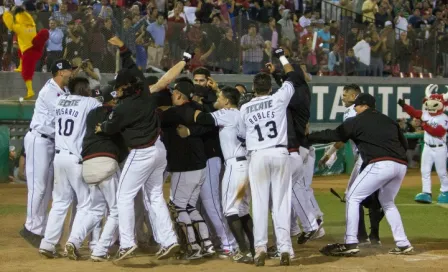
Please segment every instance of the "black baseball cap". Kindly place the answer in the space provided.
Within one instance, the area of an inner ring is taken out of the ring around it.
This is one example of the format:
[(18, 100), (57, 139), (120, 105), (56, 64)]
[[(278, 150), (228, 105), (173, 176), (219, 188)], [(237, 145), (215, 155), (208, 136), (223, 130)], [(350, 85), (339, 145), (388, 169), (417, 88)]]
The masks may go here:
[(195, 86), (189, 82), (187, 81), (181, 81), (174, 85), (174, 86), (173, 90), (176, 90), (180, 92), (186, 96), (189, 100), (191, 100), (195, 92)]
[(138, 80), (132, 70), (125, 68), (123, 69), (121, 69), (117, 74), (114, 80), (108, 82), (108, 84), (114, 87), (115, 89), (119, 87), (124, 85), (136, 83)]
[(72, 70), (73, 68), (71, 64), (68, 60), (63, 59), (59, 59), (54, 62), (51, 67), (51, 73), (54, 74), (59, 71), (64, 70)]
[(354, 105), (357, 106), (362, 105), (366, 105), (374, 109), (376, 106), (376, 99), (371, 95), (367, 93), (360, 93), (356, 98), (354, 102)]
[(95, 88), (97, 89), (92, 90), (92, 94), (91, 96), (98, 99), (100, 102), (105, 103), (106, 103), (112, 100), (116, 97), (116, 91), (115, 91), (113, 86), (109, 85), (107, 85), (100, 88)]

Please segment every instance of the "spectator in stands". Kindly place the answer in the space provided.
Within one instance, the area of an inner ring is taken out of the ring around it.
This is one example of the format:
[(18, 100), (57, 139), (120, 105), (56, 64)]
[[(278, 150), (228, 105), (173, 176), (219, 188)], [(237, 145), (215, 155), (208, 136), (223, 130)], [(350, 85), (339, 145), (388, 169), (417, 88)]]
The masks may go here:
[(342, 60), (343, 60), (340, 54), (338, 45), (334, 45), (333, 48), (333, 50), (329, 53), (328, 60), (328, 70), (330, 73), (330, 75), (341, 75), (342, 73)]
[(241, 39), (241, 48), (243, 51), (243, 56), (242, 60), (243, 66), (243, 74), (256, 74), (261, 70), (262, 66), (261, 62), (263, 57), (264, 42), (261, 36), (257, 32), (256, 26), (253, 24), (249, 25), (248, 34), (244, 35)]
[(353, 21), (353, 8), (354, 4), (352, 0), (340, 0), (339, 4), (341, 8), (341, 35), (345, 36), (346, 34), (350, 29), (354, 22)]
[[(388, 21), (385, 24), (385, 28), (381, 31), (380, 35), (382, 38), (386, 38), (386, 49), (387, 51), (391, 51), (393, 55), (395, 52), (395, 45), (396, 41), (395, 34), (396, 36), (395, 31), (392, 26), (392, 22)], [(394, 59), (394, 54), (393, 57)]]
[(369, 74), (369, 70), (371, 54), (371, 49), (369, 43), (371, 38), (370, 37), (370, 33), (365, 33), (360, 41), (353, 48), (355, 55), (358, 59), (357, 75), (360, 76), (366, 76)]
[[(265, 48), (263, 50), (263, 58), (262, 63), (271, 63), (272, 61), (272, 48), (271, 41), (267, 40), (265, 42)], [(286, 57), (286, 54), (285, 55)]]
[(94, 89), (100, 86), (100, 82), (101, 78), (100, 70), (98, 68), (94, 68), (92, 61), (88, 59), (84, 60), (73, 72), (73, 76), (78, 76), (87, 78), (89, 81), (89, 85), (90, 89)]
[(129, 50), (135, 55), (136, 49), (135, 39), (137, 31), (142, 27), (146, 27), (146, 18), (142, 18), (138, 23), (133, 25), (132, 22), (132, 18), (130, 17), (126, 17), (123, 21), (123, 28), (120, 39), (124, 42)]
[(382, 76), (383, 74), (383, 70), (384, 66), (383, 61), (384, 54), (386, 51), (386, 38), (382, 38), (381, 40), (377, 32), (376, 31), (372, 33), (370, 45), (371, 47), (370, 69), (370, 75), (373, 76)]
[(58, 60), (58, 59), (62, 58), (63, 54), (63, 45), (64, 34), (62, 30), (57, 27), (57, 22), (53, 19), (49, 21), (50, 30), (49, 31), (49, 37), (46, 50), (47, 50), (47, 69), (51, 67), (54, 61)]
[(358, 65), (358, 60), (354, 54), (354, 52), (353, 48), (350, 48), (348, 51), (347, 55), (345, 58), (345, 65), (346, 75), (349, 76), (353, 76), (357, 73), (356, 72)]
[(75, 58), (80, 58), (81, 60), (85, 58), (86, 57), (85, 50), (85, 46), (83, 36), (77, 30), (69, 31), (70, 35), (69, 33), (71, 41), (67, 43), (65, 48), (63, 58), (68, 60), (69, 61), (73, 64)]
[(375, 13), (379, 12), (378, 11), (378, 6), (376, 0), (365, 0), (362, 6), (363, 21), (364, 23), (368, 23), (375, 22)]
[(151, 35), (153, 42), (148, 48), (148, 67), (151, 66), (160, 67), (160, 63), (163, 56), (164, 50), (166, 32), (166, 28), (164, 23), (165, 21), (164, 15), (161, 13), (159, 13), (156, 22), (150, 24), (147, 28), (147, 32)]
[(356, 44), (358, 41), (358, 37), (359, 33), (358, 32), (358, 28), (356, 24), (353, 24), (351, 28), (351, 32), (348, 34), (347, 39), (347, 48), (353, 48)]
[(409, 16), (408, 21), (408, 23), (412, 25), (414, 28), (419, 27), (420, 23), (422, 20), (421, 16), (420, 9), (416, 8), (411, 16)]
[(294, 56), (292, 48), (292, 43), (287, 37), (283, 37), (280, 43), (280, 47), (285, 50), (285, 56), (288, 57), (292, 57)]
[(386, 22), (392, 20), (391, 10), (389, 10), (386, 6), (382, 5), (380, 6), (379, 7), (378, 11), (375, 15), (375, 24), (378, 28), (382, 28), (384, 27)]
[(136, 64), (138, 68), (144, 72), (146, 71), (146, 69), (148, 61), (148, 47), (150, 43), (146, 30), (142, 30), (137, 33), (136, 44)]
[(19, 180), (20, 181), (24, 181), (22, 182), (26, 183), (26, 174), (25, 153), (25, 149), (23, 146), (22, 149), (18, 159), (18, 165), (15, 174), (15, 178)]
[(413, 48), (412, 44), (408, 38), (406, 32), (402, 32), (400, 35), (400, 39), (397, 41), (396, 46), (396, 59), (400, 69), (400, 72), (407, 73), (411, 72), (410, 71), (410, 65), (412, 57), (413, 52)]
[(278, 23), (281, 27), (281, 33), (282, 37), (287, 37), (293, 44), (297, 39), (295, 34), (293, 22), (291, 18), (292, 18), (290, 11), (290, 10), (285, 9), (282, 16), (282, 19), (279, 20)]
[(198, 7), (199, 11), (196, 12), (196, 17), (200, 20), (202, 24), (207, 23), (211, 23), (212, 21), (212, 16), (217, 13), (220, 13), (220, 10), (216, 10), (213, 5), (212, 0), (203, 0), (203, 2), (201, 1), (199, 2)]
[(322, 47), (324, 51), (329, 52), (330, 52), (330, 44), (334, 43), (333, 42), (331, 36), (330, 29), (330, 25), (327, 23), (326, 23), (323, 28), (316, 33), (318, 33), (318, 37), (321, 38), (322, 42)]
[(270, 23), (269, 22), (269, 18), (273, 16), (274, 14), (274, 9), (270, 0), (265, 0), (263, 1), (263, 5), (261, 8), (258, 1), (255, 1), (253, 11), (254, 15), (253, 15), (255, 20), (264, 24)]
[(176, 61), (179, 60), (182, 53), (182, 50), (185, 40), (183, 29), (186, 25), (184, 20), (181, 16), (183, 5), (177, 5), (175, 9), (174, 8), (174, 13), (172, 17), (168, 18), (167, 25), (166, 40), (169, 41), (170, 55), (172, 59)]
[(311, 25), (311, 21), (310, 19), (312, 14), (311, 10), (305, 10), (304, 14), (300, 17), (299, 22), (300, 26), (302, 27), (303, 31), (304, 32), (300, 33), (300, 37), (304, 36), (304, 35), (308, 34), (306, 28)]
[[(97, 65), (100, 65), (102, 62), (106, 51), (107, 43), (101, 31), (101, 23), (96, 20), (92, 20), (90, 23), (86, 25), (87, 37), (85, 44), (87, 45), (87, 49), (88, 57), (91, 61)], [(135, 36), (134, 41), (135, 43)]]
[(383, 77), (388, 77), (394, 75), (395, 71), (395, 67), (392, 62), (392, 53), (389, 51), (387, 51), (384, 56), (383, 61)]
[(72, 21), (72, 15), (69, 13), (68, 12), (67, 4), (63, 3), (60, 6), (60, 11), (54, 11), (52, 16), (54, 20), (58, 21), (59, 25), (59, 28), (65, 32), (67, 27), (68, 22)]
[(272, 50), (273, 49), (277, 49), (280, 38), (279, 40), (279, 34), (277, 24), (274, 17), (270, 17), (268, 21), (269, 21), (268, 26), (263, 28), (261, 34), (263, 39), (266, 41), (266, 40), (271, 41)]
[(403, 11), (400, 11), (397, 16), (395, 20), (395, 29), (396, 35), (395, 39), (398, 40), (401, 32), (406, 32), (407, 30), (408, 22), (404, 16)]
[(239, 68), (239, 54), (238, 45), (234, 39), (233, 30), (229, 27), (226, 32), (225, 38), (221, 40), (217, 51), (219, 62), (219, 66), (223, 71), (224, 73), (229, 74), (234, 74), (239, 73), (240, 69)]
[(10, 182), (14, 182), (14, 171), (17, 164), (17, 160), (16, 155), (15, 146), (9, 146), (9, 177), (8, 177)]
[(116, 24), (116, 30), (118, 34), (120, 34), (122, 27), (123, 23), (124, 15), (123, 9), (117, 5), (117, 0), (111, 0), (110, 2), (110, 6), (112, 10), (113, 14), (114, 24)]

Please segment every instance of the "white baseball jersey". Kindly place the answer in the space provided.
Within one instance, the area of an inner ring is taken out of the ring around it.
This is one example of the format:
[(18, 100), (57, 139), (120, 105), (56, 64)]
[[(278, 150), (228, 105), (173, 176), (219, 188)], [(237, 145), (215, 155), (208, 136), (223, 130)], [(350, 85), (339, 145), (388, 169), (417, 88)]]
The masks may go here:
[[(350, 106), (345, 110), (343, 118), (343, 122), (344, 122), (349, 118), (355, 117), (357, 114), (355, 110), (355, 106), (354, 104)], [(356, 155), (357, 155), (358, 150), (355, 143), (351, 140), (350, 140), (352, 148), (353, 154)]]
[(215, 125), (220, 128), (219, 133), (220, 144), (223, 154), (225, 160), (236, 157), (245, 156), (246, 154), (246, 148), (242, 146), (241, 141), (237, 139), (238, 131), (238, 123), (241, 117), (240, 116), (241, 114), (239, 110), (234, 108), (230, 109), (223, 109), (216, 111), (211, 114), (215, 121)]
[[(443, 113), (439, 115), (435, 116), (431, 116), (428, 111), (422, 111), (422, 115), (421, 120), (425, 122), (430, 126), (435, 128), (436, 127), (440, 125), (441, 126), (445, 129), (445, 132), (448, 128), (448, 117), (447, 115)], [(424, 142), (427, 144), (432, 145), (436, 145), (445, 144), (446, 142), (446, 133), (445, 135), (441, 137), (437, 137), (433, 136), (427, 132), (425, 130), (424, 135)]]
[(86, 130), (86, 119), (89, 112), (97, 107), (102, 106), (100, 102), (94, 98), (75, 95), (62, 95), (58, 100), (55, 110), (56, 121), (55, 146), (56, 150), (65, 150), (81, 158), (82, 143)]
[(53, 79), (48, 80), (39, 93), (35, 104), (34, 113), (30, 124), (30, 128), (35, 131), (39, 133), (47, 135), (51, 138), (55, 138), (55, 109), (57, 101), (59, 96), (66, 94), (68, 91), (61, 89)]
[(287, 137), (287, 130), (286, 109), (295, 90), (293, 84), (289, 81), (285, 81), (277, 92), (271, 95), (256, 97), (241, 107), (241, 119), (238, 134), (241, 137), (246, 138), (246, 144), (247, 150), (251, 151), (261, 149), (272, 148), (279, 145), (287, 146), (288, 142)]

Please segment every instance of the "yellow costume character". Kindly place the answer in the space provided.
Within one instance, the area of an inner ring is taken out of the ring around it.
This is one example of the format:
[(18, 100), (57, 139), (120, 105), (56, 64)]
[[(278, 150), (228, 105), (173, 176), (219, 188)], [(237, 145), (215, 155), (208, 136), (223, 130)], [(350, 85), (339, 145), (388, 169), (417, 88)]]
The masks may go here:
[(17, 35), (19, 50), (20, 63), (19, 68), (15, 70), (21, 73), (27, 89), (27, 94), (24, 99), (28, 99), (34, 96), (34, 92), (32, 86), (32, 80), (34, 73), (36, 64), (42, 56), (45, 44), (49, 37), (49, 32), (47, 29), (43, 29), (36, 34), (36, 25), (31, 15), (22, 8), (18, 7), (14, 11), (14, 16), (11, 12), (7, 11), (3, 14), (3, 19), (6, 27)]

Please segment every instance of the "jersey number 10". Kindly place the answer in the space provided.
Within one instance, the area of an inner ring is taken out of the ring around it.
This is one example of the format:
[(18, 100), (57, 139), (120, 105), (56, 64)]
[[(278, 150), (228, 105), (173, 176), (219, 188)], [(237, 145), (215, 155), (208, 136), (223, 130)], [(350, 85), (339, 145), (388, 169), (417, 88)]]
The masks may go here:
[[(271, 132), (266, 136), (268, 137), (272, 139), (272, 138), (276, 138), (278, 134), (276, 126), (276, 124), (274, 121), (270, 121), (265, 124), (265, 127), (269, 128), (269, 132)], [(259, 142), (264, 141), (264, 140), (260, 126), (259, 124), (255, 125), (255, 129), (256, 129), (258, 134), (258, 138)]]
[(71, 119), (69, 119), (65, 120), (64, 129), (62, 127), (62, 118), (59, 118), (58, 120), (58, 124), (59, 128), (58, 133), (60, 135), (66, 136), (70, 136), (73, 132), (74, 126), (74, 121)]

